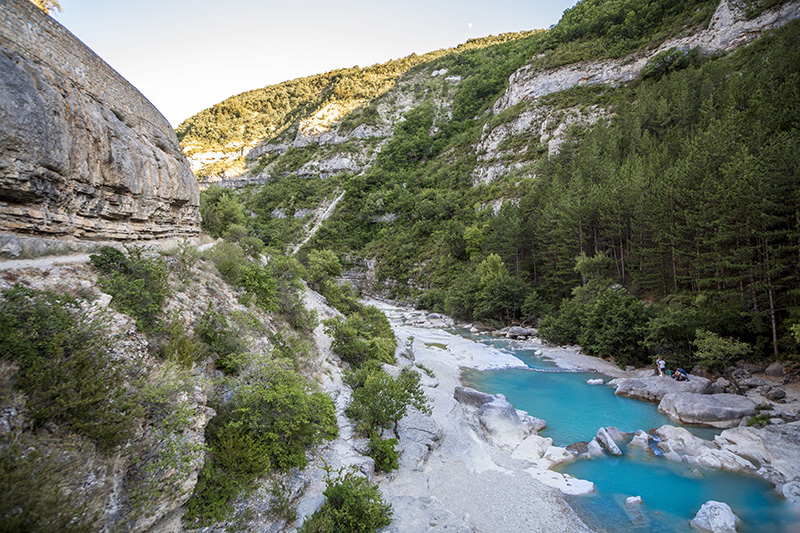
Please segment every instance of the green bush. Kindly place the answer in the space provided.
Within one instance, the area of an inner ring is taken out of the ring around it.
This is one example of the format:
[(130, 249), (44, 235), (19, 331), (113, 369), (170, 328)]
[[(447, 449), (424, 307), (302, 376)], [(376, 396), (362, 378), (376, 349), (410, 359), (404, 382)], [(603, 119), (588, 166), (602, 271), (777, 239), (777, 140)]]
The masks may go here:
[(423, 412), (431, 412), (426, 397), (420, 386), (418, 372), (408, 369), (403, 369), (398, 377), (394, 378), (388, 374), (374, 361), (365, 366), (349, 372), (345, 376), (345, 380), (353, 389), (352, 401), (345, 410), (345, 414), (357, 422), (357, 430), (365, 434), (371, 434), (378, 428), (391, 428), (396, 432), (397, 424), (405, 415), (409, 406), (413, 406)]
[(235, 373), (239, 370), (238, 355), (249, 350), (240, 332), (230, 326), (227, 317), (213, 310), (210, 304), (195, 327), (195, 332), (198, 337), (207, 347), (214, 359), (216, 367), (228, 373)]
[(371, 306), (367, 306), (351, 315), (345, 320), (338, 317), (325, 321), (326, 332), (333, 337), (332, 349), (344, 360), (355, 365), (359, 365), (371, 359), (387, 363), (395, 363), (394, 354), (397, 347), (397, 342), (387, 318), (380, 310)]
[(342, 265), (335, 253), (329, 250), (313, 250), (308, 255), (306, 271), (307, 271), (307, 280), (312, 287), (318, 290), (324, 281), (341, 276), (342, 272)]
[(300, 533), (330, 533), (337, 532), (360, 533), (371, 533), (391, 523), (392, 510), (390, 505), (385, 503), (378, 487), (362, 476), (350, 471), (343, 474), (339, 471), (336, 478), (326, 475), (327, 489), (323, 492), (326, 499), (321, 508), (305, 521), (299, 529)]
[(100, 275), (98, 283), (101, 288), (113, 297), (112, 304), (120, 311), (134, 318), (139, 329), (145, 332), (153, 332), (160, 324), (159, 318), (164, 303), (169, 293), (167, 281), (167, 270), (163, 259), (159, 257), (146, 257), (144, 247), (126, 247), (127, 255), (113, 247), (104, 247), (96, 254), (90, 255), (91, 262)]
[(40, 292), (17, 285), (5, 291), (0, 302), (0, 358), (17, 364), (19, 368), (16, 378), (17, 386), (27, 394), (27, 407), (35, 428), (50, 422), (60, 423), (94, 440), (101, 449), (108, 450), (126, 441), (131, 436), (133, 420), (139, 411), (132, 393), (125, 387), (125, 362), (111, 359), (109, 352), (109, 341), (101, 317), (90, 317), (83, 312), (77, 299), (48, 292)]
[(194, 337), (188, 335), (185, 330), (183, 323), (178, 316), (174, 316), (167, 327), (165, 333), (165, 344), (161, 347), (159, 351), (162, 357), (168, 361), (174, 362), (185, 368), (190, 368), (196, 363), (202, 360), (207, 354), (207, 349), (205, 345)]
[(200, 207), (201, 215), (201, 227), (213, 236), (218, 238), (227, 232), (233, 224), (242, 227), (246, 224), (247, 218), (243, 207), (235, 196), (235, 192), (216, 186), (212, 186), (201, 193), (201, 203)]
[(216, 245), (211, 251), (209, 256), (220, 273), (229, 283), (244, 288), (250, 296), (256, 298), (255, 303), (266, 310), (273, 311), (278, 310), (277, 289), (277, 283), (269, 266), (263, 266), (257, 262), (250, 260), (241, 246), (226, 241)]
[(4, 437), (0, 442), (0, 494), (0, 531), (9, 532), (42, 531), (77, 533), (97, 531), (96, 523), (99, 518), (98, 514), (90, 512), (88, 503), (95, 491), (88, 491), (78, 494), (69, 490), (71, 480), (60, 459), (42, 451), (40, 443), (30, 443), (29, 447), (19, 441), (11, 443)]
[(326, 439), (334, 438), (338, 432), (333, 402), (323, 393), (309, 392), (307, 384), (299, 374), (276, 361), (251, 361), (249, 378), (236, 387), (231, 400), (215, 407), (217, 415), (206, 427), (206, 439), (213, 459), (205, 467), (194, 493), (187, 506), (187, 521), (194, 525), (206, 525), (224, 519), (230, 511), (230, 504), (242, 491), (251, 487), (256, 478), (273, 470), (286, 471), (293, 467), (303, 468), (306, 463), (305, 451), (307, 447)]
[(389, 472), (399, 467), (399, 455), (395, 448), (399, 443), (398, 439), (393, 438), (389, 439), (383, 439), (374, 433), (370, 438), (368, 449), (368, 455), (375, 461), (375, 470), (379, 472)]

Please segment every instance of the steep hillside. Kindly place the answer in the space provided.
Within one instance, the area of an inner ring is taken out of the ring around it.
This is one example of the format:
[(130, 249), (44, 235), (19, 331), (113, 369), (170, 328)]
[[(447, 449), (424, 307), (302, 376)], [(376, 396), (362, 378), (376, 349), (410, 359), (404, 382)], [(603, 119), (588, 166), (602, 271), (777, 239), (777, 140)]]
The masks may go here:
[[(303, 239), (303, 222), (316, 207), (344, 193), (335, 210), (301, 252), (330, 249), (378, 281), (372, 288), (465, 319), (501, 323), (516, 320), (541, 321), (550, 340), (581, 343), (588, 352), (619, 360), (644, 362), (652, 351), (665, 351), (684, 365), (697, 363), (693, 334), (702, 329), (747, 341), (754, 355), (780, 357), (798, 352), (792, 328), (797, 321), (797, 196), (796, 105), (798, 2), (665, 2), (657, 5), (618, 0), (580, 2), (551, 30), (482, 49), (449, 54), (410, 69), (388, 92), (318, 135), (293, 134), (281, 143), (267, 142), (254, 152), (263, 159), (251, 169), (267, 183), (239, 193), (215, 191), (206, 198), (207, 221), (221, 221), (229, 203), (240, 201), (251, 216), (241, 216), (233, 234), (256, 236), (269, 245), (282, 246)], [(632, 299), (605, 304), (630, 315), (616, 327), (636, 334), (607, 331), (598, 338), (587, 332), (607, 287), (619, 284)], [(211, 230), (222, 236), (229, 228), (224, 222)], [(622, 308), (645, 301), (659, 306)], [(678, 320), (679, 329), (668, 330), (667, 320)]]

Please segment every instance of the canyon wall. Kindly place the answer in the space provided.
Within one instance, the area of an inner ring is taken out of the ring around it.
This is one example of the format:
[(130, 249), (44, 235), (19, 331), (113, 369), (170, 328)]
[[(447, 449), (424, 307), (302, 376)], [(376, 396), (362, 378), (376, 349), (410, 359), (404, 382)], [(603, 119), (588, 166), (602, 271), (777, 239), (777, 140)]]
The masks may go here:
[(199, 194), (197, 184), (170, 124), (142, 94), (60, 24), (26, 0), (0, 0), (0, 238), (0, 253), (7, 255), (20, 251), (8, 242), (31, 237), (73, 241), (97, 240), (132, 241), (195, 236), (199, 233)]

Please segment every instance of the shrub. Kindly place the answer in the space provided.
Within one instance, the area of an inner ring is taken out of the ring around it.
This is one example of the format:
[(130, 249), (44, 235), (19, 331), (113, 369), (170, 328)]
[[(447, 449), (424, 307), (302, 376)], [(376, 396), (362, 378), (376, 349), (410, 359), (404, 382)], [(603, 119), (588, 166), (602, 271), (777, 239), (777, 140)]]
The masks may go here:
[(237, 355), (248, 350), (240, 334), (229, 326), (227, 317), (213, 310), (210, 304), (198, 322), (195, 328), (196, 335), (207, 346), (209, 351), (214, 358), (216, 367), (228, 373), (234, 373), (238, 371)]
[(210, 253), (210, 257), (220, 274), (231, 284), (244, 288), (250, 296), (255, 296), (257, 305), (267, 310), (274, 311), (278, 310), (277, 291), (277, 284), (270, 269), (250, 260), (241, 246), (227, 242), (223, 242), (216, 245)]
[(127, 255), (112, 247), (102, 247), (98, 253), (90, 256), (93, 265), (100, 274), (99, 284), (101, 288), (113, 297), (112, 304), (120, 311), (134, 318), (139, 329), (145, 332), (152, 332), (160, 325), (159, 316), (169, 291), (167, 283), (167, 270), (163, 259), (159, 257), (146, 257), (143, 247), (126, 247)]
[(300, 533), (328, 533), (338, 531), (352, 533), (371, 533), (391, 523), (392, 510), (390, 505), (385, 503), (378, 487), (362, 476), (350, 471), (343, 474), (340, 470), (336, 478), (332, 478), (329, 471), (326, 476), (327, 489), (323, 492), (326, 500), (320, 509), (305, 521), (299, 529)]
[(397, 469), (399, 465), (398, 453), (395, 448), (399, 443), (398, 439), (393, 438), (389, 439), (382, 439), (377, 435), (373, 434), (370, 438), (368, 449), (368, 455), (374, 460), (376, 472), (388, 472)]
[(43, 451), (41, 446), (23, 446), (19, 441), (11, 443), (4, 438), (0, 442), (0, 490), (3, 496), (0, 500), (0, 531), (11, 532), (34, 531), (54, 531), (70, 533), (97, 531), (95, 524), (99, 516), (90, 512), (88, 502), (94, 495), (94, 491), (80, 495), (68, 489), (70, 481), (69, 476), (58, 459)]
[(233, 398), (227, 403), (215, 406), (218, 415), (206, 427), (206, 439), (212, 453), (212, 463), (206, 465), (187, 509), (187, 520), (196, 525), (202, 525), (223, 519), (230, 512), (230, 504), (241, 491), (251, 487), (256, 478), (274, 469), (285, 471), (293, 467), (303, 468), (306, 463), (305, 448), (318, 442), (335, 437), (338, 431), (333, 402), (323, 393), (309, 393), (307, 384), (299, 374), (273, 361), (257, 361), (252, 364), (247, 380), (233, 391)]
[(397, 342), (387, 318), (380, 310), (371, 306), (367, 306), (352, 314), (345, 320), (338, 317), (325, 321), (326, 332), (333, 337), (332, 349), (344, 360), (355, 365), (359, 365), (371, 359), (387, 363), (394, 363), (394, 354), (397, 347)]
[(375, 363), (370, 363), (370, 365), (350, 372), (345, 376), (345, 381), (353, 387), (352, 401), (345, 411), (347, 416), (357, 421), (357, 430), (368, 434), (373, 432), (378, 428), (393, 428), (396, 436), (396, 425), (406, 413), (409, 405), (412, 405), (422, 412), (430, 412), (426, 397), (419, 383), (419, 375), (415, 370), (403, 369), (397, 378), (393, 378)]
[(132, 422), (138, 411), (131, 394), (124, 385), (125, 363), (110, 359), (108, 338), (100, 317), (88, 317), (81, 310), (78, 300), (49, 292), (38, 292), (18, 285), (4, 292), (0, 305), (0, 358), (18, 364), (17, 386), (27, 394), (27, 405), (35, 427), (40, 427), (50, 421), (62, 424), (94, 440), (101, 449), (108, 450), (126, 441), (132, 432)]
[(187, 335), (185, 328), (180, 318), (177, 315), (172, 317), (170, 324), (166, 327), (166, 343), (161, 347), (159, 351), (162, 357), (168, 361), (174, 362), (185, 368), (190, 368), (197, 362), (203, 359), (207, 354), (206, 346), (201, 342), (195, 338)]
[(324, 281), (341, 276), (342, 272), (342, 265), (335, 253), (330, 250), (314, 250), (309, 253), (307, 263), (307, 279), (310, 285), (316, 289), (319, 289)]

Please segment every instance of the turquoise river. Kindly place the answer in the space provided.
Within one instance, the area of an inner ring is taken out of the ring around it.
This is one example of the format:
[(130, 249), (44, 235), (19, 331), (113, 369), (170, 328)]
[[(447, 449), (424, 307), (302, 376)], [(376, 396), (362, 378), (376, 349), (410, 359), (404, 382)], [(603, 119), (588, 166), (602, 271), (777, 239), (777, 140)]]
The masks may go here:
[[(800, 520), (791, 505), (776, 493), (773, 486), (756, 477), (698, 468), (686, 463), (679, 463), (622, 445), (623, 457), (606, 455), (590, 459), (580, 459), (558, 470), (595, 483), (595, 491), (587, 495), (567, 497), (571, 504), (590, 527), (597, 531), (620, 532), (687, 532), (692, 530), (689, 523), (704, 502), (711, 500), (726, 502), (741, 520), (738, 532), (792, 533), (800, 532)], [(612, 387), (586, 384), (586, 380), (600, 377), (610, 379), (602, 374), (561, 370), (551, 361), (531, 350), (515, 348), (516, 343), (485, 337), (470, 337), (478, 341), (511, 353), (526, 364), (528, 368), (482, 371), (467, 370), (461, 375), (464, 385), (492, 394), (503, 393), (516, 408), (547, 421), (547, 427), (539, 434), (552, 438), (555, 445), (566, 446), (575, 442), (592, 440), (599, 427), (614, 426), (626, 432), (655, 429), (665, 424), (677, 425), (657, 411), (655, 404), (616, 396)], [(702, 438), (713, 439), (718, 430), (687, 428)], [(641, 496), (643, 504), (625, 505), (628, 496)]]

